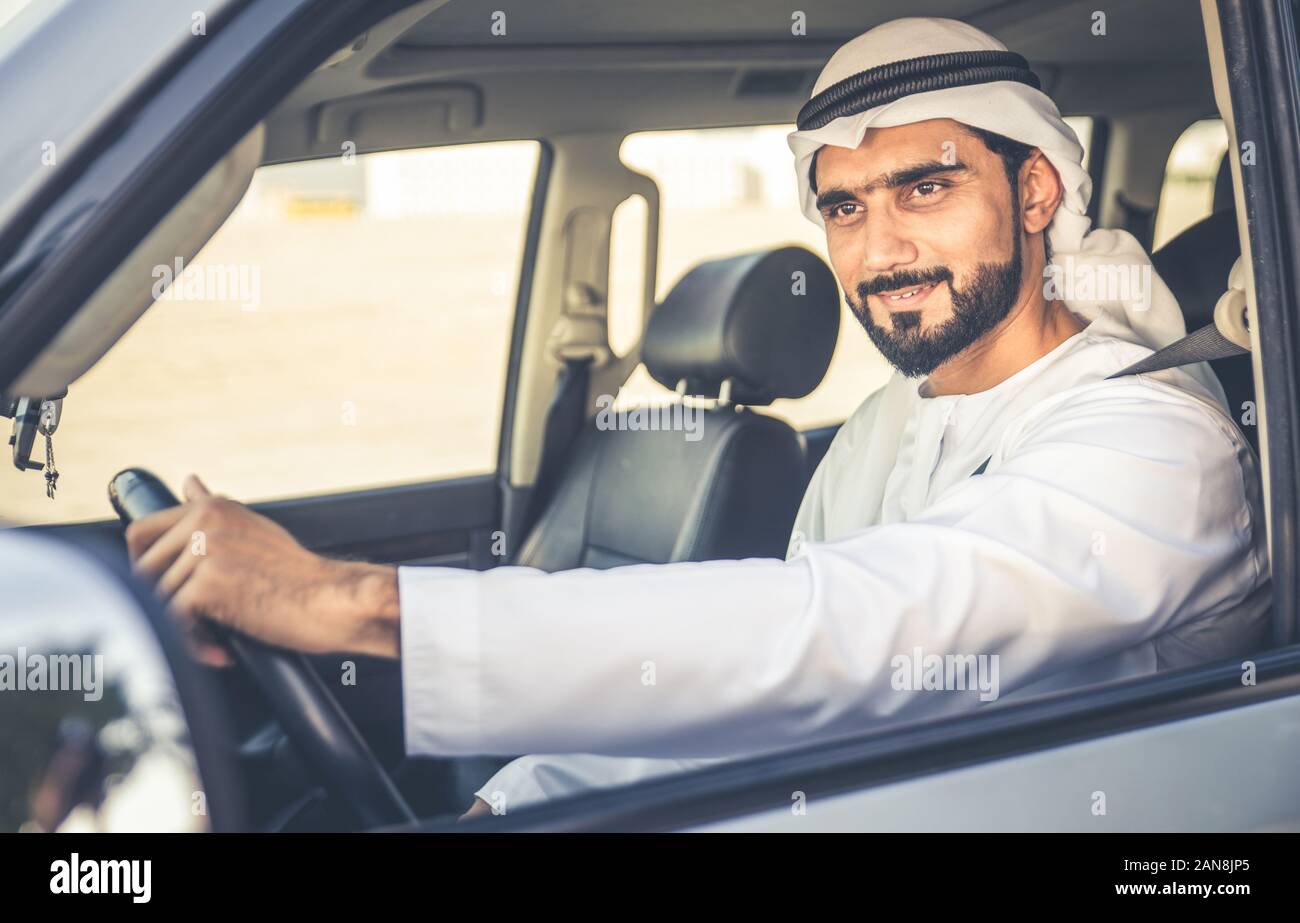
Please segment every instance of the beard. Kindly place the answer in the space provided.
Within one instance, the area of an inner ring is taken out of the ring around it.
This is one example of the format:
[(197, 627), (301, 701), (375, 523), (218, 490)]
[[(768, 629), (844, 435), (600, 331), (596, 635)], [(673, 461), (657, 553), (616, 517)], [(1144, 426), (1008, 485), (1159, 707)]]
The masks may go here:
[[(1020, 234), (1018, 226), (1013, 233), (1013, 252), (1011, 260), (1005, 263), (981, 263), (976, 266), (969, 282), (960, 290), (953, 285), (953, 272), (945, 266), (924, 270), (906, 270), (873, 279), (857, 286), (857, 302), (845, 295), (850, 307), (872, 341), (890, 363), (907, 377), (925, 376), (982, 338), (1008, 316), (1018, 297), (1022, 279)], [(922, 311), (892, 311), (889, 329), (878, 324), (871, 317), (867, 300), (869, 296), (908, 287), (941, 283), (948, 283), (953, 309), (952, 316), (930, 331), (922, 330)]]

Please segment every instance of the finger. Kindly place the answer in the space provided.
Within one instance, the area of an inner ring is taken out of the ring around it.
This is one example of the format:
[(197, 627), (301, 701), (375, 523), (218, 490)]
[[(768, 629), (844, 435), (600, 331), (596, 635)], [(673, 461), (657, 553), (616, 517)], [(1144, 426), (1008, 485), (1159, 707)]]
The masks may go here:
[(168, 569), (180, 557), (196, 557), (188, 553), (193, 531), (188, 523), (179, 519), (173, 524), (171, 529), (155, 540), (134, 562), (134, 569), (136, 573), (149, 580), (155, 579)]
[(168, 606), (180, 619), (201, 624), (205, 637), (215, 642), (220, 640), (219, 636), (213, 633), (214, 629), (221, 626), (233, 627), (231, 616), (218, 608), (211, 608), (211, 599), (204, 599), (211, 596), (211, 590), (207, 588), (204, 581), (191, 575), (180, 587), (169, 600)]
[(154, 593), (165, 602), (170, 600), (183, 586), (187, 580), (191, 577), (199, 563), (200, 555), (195, 555), (190, 547), (178, 553), (170, 564), (154, 586)]
[(491, 805), (478, 796), (474, 796), (474, 803), (462, 814), (455, 821), (459, 823), (462, 820), (472, 820), (491, 813)]
[(195, 660), (206, 666), (218, 668), (228, 668), (233, 666), (234, 662), (230, 655), (222, 648), (213, 646), (196, 649), (193, 655)]
[(191, 474), (186, 477), (183, 486), (183, 491), (187, 500), (193, 501), (208, 498), (213, 496), (197, 475)]
[(200, 619), (194, 622), (194, 629), (193, 638), (200, 660), (208, 666), (223, 667), (232, 665), (234, 661), (230, 651), (218, 638), (211, 625), (204, 620)]
[(182, 506), (176, 506), (157, 512), (131, 523), (127, 528), (125, 534), (129, 555), (133, 561), (138, 558), (161, 536), (185, 515), (186, 509)]
[(226, 667), (232, 665), (234, 661), (229, 651), (215, 637), (210, 628), (202, 619), (191, 621), (192, 630), (188, 633), (187, 644), (194, 659), (205, 665), (215, 667)]
[(171, 601), (167, 608), (175, 623), (182, 634), (187, 649), (195, 660), (206, 665), (219, 667), (233, 664), (233, 659), (216, 634), (212, 625), (197, 612), (192, 602), (185, 598), (185, 590)]

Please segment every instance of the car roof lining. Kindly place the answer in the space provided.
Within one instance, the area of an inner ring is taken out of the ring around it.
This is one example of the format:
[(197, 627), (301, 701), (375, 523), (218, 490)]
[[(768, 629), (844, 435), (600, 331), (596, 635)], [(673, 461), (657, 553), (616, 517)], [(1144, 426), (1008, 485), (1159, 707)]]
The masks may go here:
[[(783, 0), (660, 0), (653, 4), (612, 4), (605, 0), (536, 0), (510, 8), (503, 23), (505, 35), (494, 34), (491, 28), (501, 7), (495, 0), (456, 0), (433, 11), (405, 31), (400, 42), (408, 47), (485, 46), (553, 44), (614, 45), (632, 43), (752, 42), (790, 39), (795, 11)], [(926, 0), (924, 15), (961, 19), (1000, 38), (1009, 45), (1030, 44), (1048, 51), (1050, 60), (1097, 61), (1128, 59), (1140, 53), (1162, 61), (1193, 60), (1204, 54), (1199, 10), (1180, 0), (1132, 0), (1108, 12), (1107, 34), (1090, 43), (1094, 4), (1091, 0)], [(805, 38), (839, 43), (887, 20), (918, 14), (917, 4), (908, 0), (810, 0), (797, 6), (804, 15)], [(1160, 34), (1159, 45), (1149, 41), (1153, 34)]]
[[(635, 131), (792, 122), (823, 64), (843, 41), (880, 22), (915, 12), (915, 3), (883, 0), (866, 9), (855, 0), (812, 0), (800, 5), (808, 24), (806, 36), (791, 36), (791, 10), (773, 0), (724, 0), (706, 5), (686, 0), (613, 8), (599, 0), (539, 0), (508, 12), (505, 35), (493, 37), (490, 30), (496, 4), (479, 0), (425, 3), (403, 11), (361, 36), (300, 85), (267, 119), (267, 164), (336, 155), (345, 141), (359, 152), (586, 132)], [(988, 31), (1029, 58), (1063, 113), (1116, 115), (1168, 106), (1197, 106), (1212, 115), (1214, 101), (1200, 13), (1181, 0), (1135, 0), (1107, 13), (1106, 35), (1092, 34), (1094, 4), (1075, 0), (935, 0), (926, 10), (959, 18)], [(379, 102), (388, 111), (386, 118), (367, 118), (358, 104)], [(446, 100), (452, 93), (473, 99), (457, 108)], [(354, 118), (337, 117), (350, 103)]]

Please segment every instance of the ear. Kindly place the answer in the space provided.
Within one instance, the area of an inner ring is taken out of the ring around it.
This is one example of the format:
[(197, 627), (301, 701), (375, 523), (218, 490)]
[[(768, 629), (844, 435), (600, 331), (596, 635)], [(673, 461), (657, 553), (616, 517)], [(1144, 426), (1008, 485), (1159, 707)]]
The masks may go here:
[(1026, 233), (1033, 234), (1043, 231), (1050, 223), (1063, 198), (1063, 187), (1057, 170), (1040, 150), (1035, 149), (1020, 169), (1020, 194), (1022, 214), (1022, 224)]

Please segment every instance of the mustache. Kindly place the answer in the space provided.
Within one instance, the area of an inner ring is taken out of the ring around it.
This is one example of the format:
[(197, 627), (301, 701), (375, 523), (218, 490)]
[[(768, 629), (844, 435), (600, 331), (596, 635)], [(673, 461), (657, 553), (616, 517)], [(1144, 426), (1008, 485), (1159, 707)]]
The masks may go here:
[(859, 283), (855, 289), (861, 303), (870, 295), (878, 295), (885, 292), (943, 282), (952, 283), (954, 274), (948, 267), (940, 266), (922, 270), (902, 270)]

